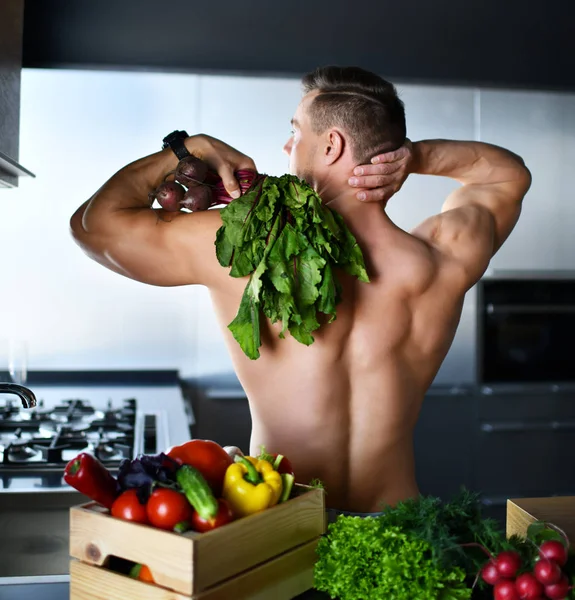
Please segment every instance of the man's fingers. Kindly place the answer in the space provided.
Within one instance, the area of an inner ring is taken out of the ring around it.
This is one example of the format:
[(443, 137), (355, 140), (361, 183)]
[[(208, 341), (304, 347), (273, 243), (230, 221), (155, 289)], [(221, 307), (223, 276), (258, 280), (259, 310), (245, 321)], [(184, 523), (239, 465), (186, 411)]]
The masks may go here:
[(357, 197), (360, 201), (365, 202), (380, 202), (388, 200), (393, 194), (391, 189), (384, 187), (380, 187), (376, 189), (368, 189), (362, 190), (357, 193)]
[(371, 162), (374, 164), (387, 163), (393, 162), (400, 161), (406, 158), (410, 155), (411, 151), (409, 147), (405, 145), (394, 151), (378, 155), (373, 158)]
[(388, 175), (397, 172), (401, 168), (403, 163), (399, 162), (392, 163), (386, 163), (374, 165), (367, 165), (356, 167), (354, 170), (354, 176), (361, 176)]
[(368, 175), (370, 176), (358, 177), (354, 177), (350, 178), (348, 182), (352, 187), (373, 189), (376, 188), (384, 187), (395, 182), (397, 178), (392, 175)]

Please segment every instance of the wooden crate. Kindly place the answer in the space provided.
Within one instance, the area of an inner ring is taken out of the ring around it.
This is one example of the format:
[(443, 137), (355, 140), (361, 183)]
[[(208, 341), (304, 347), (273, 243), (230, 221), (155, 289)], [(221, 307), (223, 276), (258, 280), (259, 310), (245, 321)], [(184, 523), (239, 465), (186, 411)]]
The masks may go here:
[[(286, 571), (285, 581), (301, 571), (301, 561), (305, 558), (312, 568), (316, 557), (305, 546), (315, 542), (326, 530), (324, 490), (295, 485), (296, 496), (288, 501), (256, 514), (238, 520), (213, 531), (201, 534), (193, 532), (178, 534), (113, 518), (104, 508), (92, 502), (70, 509), (70, 555), (82, 563), (72, 562), (71, 590), (76, 590), (76, 598), (102, 598), (97, 595), (86, 595), (88, 583), (98, 577), (116, 581), (124, 580), (120, 585), (125, 594), (126, 586), (141, 585), (154, 591), (137, 598), (205, 598), (201, 593), (261, 564), (264, 574), (275, 573), (279, 576), (282, 569), (267, 562), (273, 559), (283, 560), (293, 566), (293, 573)], [(148, 565), (157, 586), (142, 583), (104, 569), (86, 569), (89, 565), (106, 568), (110, 556)], [(101, 593), (103, 579), (93, 592)], [(263, 575), (255, 573), (255, 581)], [(290, 558), (290, 550), (296, 553)], [(159, 592), (164, 595), (148, 595)], [(170, 590), (180, 593), (174, 595)]]
[(564, 530), (570, 540), (575, 540), (575, 497), (562, 496), (562, 497), (510, 499), (507, 502), (507, 510), (506, 533), (508, 537), (512, 535), (526, 536), (528, 526), (535, 521), (544, 521), (552, 523)]

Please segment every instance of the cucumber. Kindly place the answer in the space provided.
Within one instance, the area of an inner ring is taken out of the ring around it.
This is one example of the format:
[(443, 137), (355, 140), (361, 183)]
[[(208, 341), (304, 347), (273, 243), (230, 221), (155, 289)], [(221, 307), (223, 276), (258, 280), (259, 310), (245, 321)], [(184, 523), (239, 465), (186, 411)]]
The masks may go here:
[(189, 465), (182, 465), (178, 470), (176, 475), (177, 481), (187, 499), (194, 509), (202, 519), (209, 519), (213, 518), (217, 515), (219, 507), (218, 502), (206, 480), (197, 469)]

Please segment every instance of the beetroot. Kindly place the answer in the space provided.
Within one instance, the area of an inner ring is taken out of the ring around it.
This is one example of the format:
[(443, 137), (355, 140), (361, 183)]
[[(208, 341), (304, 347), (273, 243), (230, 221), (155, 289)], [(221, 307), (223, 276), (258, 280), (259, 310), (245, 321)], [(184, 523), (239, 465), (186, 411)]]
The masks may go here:
[(180, 202), (185, 198), (185, 191), (184, 187), (177, 183), (172, 181), (166, 181), (159, 185), (155, 192), (151, 193), (150, 197), (157, 200), (164, 210), (171, 212), (177, 212), (180, 208)]
[(207, 164), (195, 156), (188, 156), (179, 161), (175, 173), (175, 180), (189, 187), (195, 186), (205, 181), (208, 171)]
[(190, 187), (184, 196), (181, 202), (181, 206), (192, 211), (205, 211), (212, 205), (213, 201), (212, 191), (207, 185), (199, 185), (194, 187)]

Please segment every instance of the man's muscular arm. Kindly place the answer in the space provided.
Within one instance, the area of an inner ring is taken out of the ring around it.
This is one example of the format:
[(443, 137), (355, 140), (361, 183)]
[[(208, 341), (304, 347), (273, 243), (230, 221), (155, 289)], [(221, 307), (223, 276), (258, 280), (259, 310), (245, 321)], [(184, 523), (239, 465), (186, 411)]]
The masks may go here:
[[(414, 143), (409, 172), (414, 173), (449, 177), (461, 182), (462, 186), (450, 194), (444, 203), (441, 214), (430, 217), (411, 232), (421, 238), (463, 267), (466, 285), (471, 285), (483, 274), (490, 260), (507, 238), (515, 226), (520, 215), (523, 198), (531, 185), (531, 176), (522, 159), (509, 151), (499, 147), (483, 143), (440, 140), (431, 140)], [(359, 187), (371, 187), (375, 184), (381, 185), (381, 176), (376, 180), (380, 172), (387, 173), (387, 155), (377, 156), (377, 164), (361, 166), (365, 176), (357, 178)]]
[[(178, 160), (169, 148), (130, 164), (122, 169), (100, 188), (92, 198), (81, 206), (71, 218), (72, 235), (88, 255), (111, 270), (142, 282), (156, 285), (169, 286), (199, 283), (210, 285), (213, 276), (220, 272), (213, 249), (215, 233), (221, 222), (218, 211), (212, 210), (198, 213), (168, 212), (151, 208), (148, 193), (157, 187), (167, 173), (175, 169)], [(234, 171), (244, 168), (256, 170), (252, 160), (219, 140), (202, 135), (187, 138), (186, 145), (189, 151), (203, 160), (220, 175), (230, 196), (239, 196), (239, 186), (234, 177)]]

